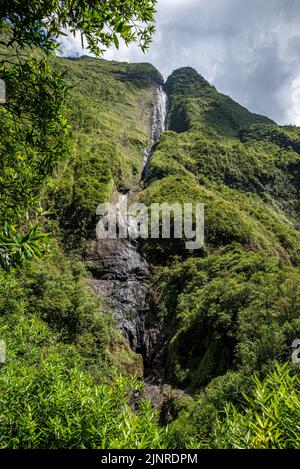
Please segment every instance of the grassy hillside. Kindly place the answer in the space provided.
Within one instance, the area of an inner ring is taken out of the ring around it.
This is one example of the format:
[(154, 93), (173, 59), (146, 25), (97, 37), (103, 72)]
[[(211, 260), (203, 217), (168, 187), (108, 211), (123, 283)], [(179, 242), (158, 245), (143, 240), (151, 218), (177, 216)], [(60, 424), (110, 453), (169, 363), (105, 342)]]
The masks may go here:
[(291, 342), (299, 336), (300, 264), (299, 251), (300, 243), (299, 222), (299, 177), (300, 165), (299, 129), (292, 127), (280, 127), (267, 118), (250, 113), (229, 98), (220, 94), (191, 68), (185, 68), (174, 72), (165, 85), (170, 99), (169, 130), (162, 137), (152, 159), (150, 175), (140, 199), (149, 205), (154, 202), (196, 202), (205, 204), (205, 246), (202, 250), (187, 252), (180, 240), (161, 242), (146, 241), (144, 248), (148, 258), (155, 266), (156, 286), (159, 296), (158, 307), (164, 333), (163, 364), (166, 381), (197, 394), (194, 406), (178, 406), (174, 413), (178, 418), (171, 425), (175, 442), (182, 445), (182, 433), (198, 439), (200, 434), (208, 446), (215, 416), (227, 400), (236, 402), (242, 399), (242, 393), (252, 387), (251, 375), (256, 372), (264, 376), (274, 367), (275, 360), (284, 363), (291, 361)]

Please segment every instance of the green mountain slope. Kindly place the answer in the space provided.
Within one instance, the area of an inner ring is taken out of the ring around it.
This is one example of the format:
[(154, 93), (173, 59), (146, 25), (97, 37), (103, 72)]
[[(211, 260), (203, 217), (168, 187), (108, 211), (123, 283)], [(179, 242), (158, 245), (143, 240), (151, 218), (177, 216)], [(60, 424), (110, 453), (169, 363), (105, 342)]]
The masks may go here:
[[(253, 115), (228, 98), (226, 112), (219, 109), (214, 125), (213, 134), (208, 134), (211, 128), (199, 110), (207, 101), (207, 95), (213, 94), (215, 101), (226, 99), (191, 69), (181, 69), (169, 78), (166, 84), (166, 89), (170, 94), (171, 105), (169, 119), (171, 130), (173, 120), (177, 118), (177, 105), (184, 106), (192, 113), (197, 109), (199, 114), (195, 125), (192, 121), (185, 132), (167, 131), (162, 137), (152, 159), (150, 176), (146, 183), (146, 199), (149, 203), (155, 200), (175, 202), (192, 200), (206, 204), (206, 253), (236, 241), (248, 248), (275, 255), (289, 263), (297, 264), (299, 248), (298, 216), (299, 206), (298, 190), (299, 186), (299, 161), (297, 129), (280, 128), (263, 117)], [(234, 125), (228, 117), (228, 110), (236, 115)], [(192, 76), (192, 80), (186, 89), (183, 78), (186, 71), (186, 82)], [(227, 126), (228, 133), (224, 135), (223, 130)]]
[(194, 71), (189, 68), (174, 72), (165, 85), (170, 98), (169, 131), (164, 134), (153, 156), (150, 175), (140, 199), (149, 205), (155, 202), (196, 202), (205, 204), (205, 246), (202, 251), (186, 252), (181, 241), (155, 243), (150, 241), (145, 243), (145, 249), (156, 270), (156, 286), (159, 296), (158, 306), (162, 323), (165, 379), (175, 385), (197, 392), (202, 389), (196, 408), (186, 414), (182, 411), (183, 428), (179, 424), (177, 437), (192, 417), (198, 433), (208, 433), (212, 414), (228, 399), (235, 400), (248, 385), (252, 372), (267, 373), (273, 366), (274, 360), (285, 362), (290, 360), (291, 342), (300, 335), (299, 324), (300, 277), (299, 262), (300, 235), (298, 222), (299, 204), (299, 129), (291, 127), (280, 127), (266, 118), (252, 114), (228, 98), (221, 95)]
[[(290, 362), (291, 342), (300, 335), (300, 233), (299, 229), (300, 129), (295, 127), (280, 127), (268, 118), (251, 113), (228, 97), (221, 94), (194, 70), (188, 67), (175, 71), (163, 86), (169, 97), (169, 130), (163, 133), (152, 157), (149, 177), (141, 182), (145, 150), (151, 143), (152, 111), (155, 99), (155, 89), (164, 83), (160, 74), (152, 65), (119, 63), (84, 57), (78, 59), (58, 59), (53, 62), (54, 67), (64, 72), (69, 91), (67, 115), (71, 126), (71, 149), (68, 158), (58, 164), (54, 175), (47, 183), (40, 196), (40, 209), (44, 227), (52, 236), (49, 249), (43, 259), (30, 262), (25, 271), (0, 272), (0, 331), (7, 344), (8, 364), (2, 367), (0, 386), (5, 397), (0, 410), (4, 417), (0, 422), (0, 447), (182, 448), (219, 446), (214, 435), (219, 424), (218, 412), (224, 410), (225, 402), (240, 403), (243, 392), (253, 388), (252, 375), (257, 372), (263, 379), (274, 369), (274, 362)], [(92, 273), (88, 272), (85, 255), (88, 242), (95, 237), (96, 205), (110, 200), (118, 192), (124, 193), (139, 186), (130, 197), (149, 206), (154, 202), (205, 203), (205, 247), (197, 251), (186, 251), (183, 240), (142, 240), (138, 249), (149, 263), (152, 273), (150, 322), (155, 320), (155, 332), (159, 331), (156, 352), (147, 365), (168, 386), (160, 424), (150, 405), (142, 399), (141, 383), (129, 377), (143, 378), (142, 357), (130, 349), (129, 345), (117, 330), (110, 314), (101, 314), (102, 294), (95, 295), (89, 287)], [(162, 426), (166, 423), (170, 424), (168, 432)]]

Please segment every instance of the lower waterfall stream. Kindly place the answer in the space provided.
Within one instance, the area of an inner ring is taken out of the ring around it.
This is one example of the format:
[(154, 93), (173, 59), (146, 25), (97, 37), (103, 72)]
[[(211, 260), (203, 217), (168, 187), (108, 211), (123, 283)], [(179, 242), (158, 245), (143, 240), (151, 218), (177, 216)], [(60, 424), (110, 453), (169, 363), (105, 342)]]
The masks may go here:
[[(87, 262), (93, 276), (91, 283), (93, 290), (101, 297), (103, 304), (103, 311), (111, 311), (117, 323), (117, 327), (128, 341), (132, 349), (142, 355), (144, 364), (144, 376), (151, 375), (151, 364), (156, 353), (159, 331), (159, 327), (157, 319), (153, 313), (154, 295), (151, 286), (151, 275), (148, 263), (138, 250), (138, 240), (128, 239), (98, 239), (90, 241)], [(161, 86), (156, 88), (152, 116), (152, 127), (151, 136), (152, 146), (144, 150), (144, 166), (141, 179), (145, 180), (149, 175), (152, 156), (161, 134), (167, 127), (167, 119), (168, 97)], [(126, 194), (116, 194), (119, 199), (119, 204), (126, 203), (137, 188), (134, 188)]]

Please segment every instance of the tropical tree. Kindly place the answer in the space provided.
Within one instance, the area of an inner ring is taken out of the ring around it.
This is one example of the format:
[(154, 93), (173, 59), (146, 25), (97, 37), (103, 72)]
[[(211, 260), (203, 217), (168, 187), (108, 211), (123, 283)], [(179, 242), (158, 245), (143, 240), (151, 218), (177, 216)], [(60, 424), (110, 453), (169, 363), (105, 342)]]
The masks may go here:
[(101, 53), (103, 46), (108, 47), (114, 43), (118, 47), (120, 37), (127, 44), (137, 41), (143, 50), (148, 47), (154, 30), (154, 16), (156, 0), (48, 0), (44, 1), (36, 0), (2, 0), (0, 6), (0, 31), (4, 30), (9, 33), (9, 39), (3, 41), (5, 45), (38, 46), (47, 52), (56, 51), (59, 44), (59, 37), (66, 34), (68, 29), (73, 34), (80, 33), (82, 41), (86, 40), (88, 49), (97, 55)]

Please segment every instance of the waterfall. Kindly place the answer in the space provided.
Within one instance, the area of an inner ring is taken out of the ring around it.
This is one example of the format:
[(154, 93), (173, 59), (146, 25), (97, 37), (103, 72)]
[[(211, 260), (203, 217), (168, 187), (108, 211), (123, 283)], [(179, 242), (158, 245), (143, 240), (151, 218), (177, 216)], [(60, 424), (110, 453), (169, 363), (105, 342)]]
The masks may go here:
[(154, 153), (155, 145), (159, 142), (161, 133), (167, 129), (167, 119), (168, 99), (167, 95), (163, 89), (161, 85), (155, 92), (155, 101), (153, 109), (152, 124), (152, 129), (151, 136), (152, 146), (146, 149), (144, 153), (144, 167), (142, 175), (142, 180), (146, 179), (149, 176), (151, 160), (153, 153)]
[[(93, 274), (90, 284), (93, 289), (102, 299), (102, 312), (112, 311), (118, 328), (127, 339), (133, 350), (140, 352), (144, 357), (145, 363), (149, 362), (153, 352), (156, 340), (159, 335), (157, 318), (153, 315), (151, 308), (153, 292), (148, 288), (151, 277), (150, 269), (146, 260), (139, 252), (137, 242), (130, 239), (97, 239), (90, 242), (88, 251), (87, 260), (88, 265)], [(168, 97), (161, 86), (156, 88), (153, 108), (151, 136), (152, 146), (145, 151), (144, 169), (142, 179), (148, 177), (150, 169), (151, 158), (162, 133), (167, 127)], [(131, 216), (122, 217), (122, 209), (119, 221), (119, 228), (124, 228), (131, 232), (136, 228)], [(127, 205), (129, 197), (137, 189), (135, 187), (125, 194), (115, 193), (118, 200), (116, 208), (121, 209)]]
[(160, 87), (156, 89), (156, 93), (154, 107), (153, 111), (152, 130), (152, 136), (151, 134), (153, 144), (158, 143), (161, 133), (166, 130), (167, 122), (167, 106), (168, 98), (161, 85)]

